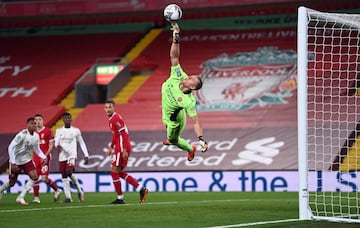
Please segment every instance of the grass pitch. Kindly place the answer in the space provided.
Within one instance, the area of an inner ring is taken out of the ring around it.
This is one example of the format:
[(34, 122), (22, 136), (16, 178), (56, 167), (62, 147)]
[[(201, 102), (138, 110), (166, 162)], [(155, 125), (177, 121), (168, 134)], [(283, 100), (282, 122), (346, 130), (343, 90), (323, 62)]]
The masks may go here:
[[(85, 193), (85, 202), (61, 203), (64, 196), (57, 203), (53, 202), (53, 193), (40, 193), (41, 204), (31, 204), (27, 206), (18, 205), (15, 201), (17, 194), (5, 194), (0, 203), (0, 228), (15, 227), (83, 227), (89, 228), (94, 227), (144, 227), (148, 228), (155, 227), (184, 227), (188, 228), (197, 227), (287, 227), (293, 228), (304, 227), (324, 227), (328, 228), (351, 227), (359, 227), (359, 224), (334, 223), (318, 221), (298, 221), (298, 194), (290, 192), (259, 193), (253, 192), (150, 192), (145, 203), (141, 205), (138, 202), (139, 198), (138, 193), (130, 192), (124, 193), (126, 204), (122, 205), (114, 205), (108, 204), (115, 199), (115, 193)], [(33, 199), (32, 192), (25, 198), (29, 202)], [(75, 192), (72, 199), (77, 199)]]

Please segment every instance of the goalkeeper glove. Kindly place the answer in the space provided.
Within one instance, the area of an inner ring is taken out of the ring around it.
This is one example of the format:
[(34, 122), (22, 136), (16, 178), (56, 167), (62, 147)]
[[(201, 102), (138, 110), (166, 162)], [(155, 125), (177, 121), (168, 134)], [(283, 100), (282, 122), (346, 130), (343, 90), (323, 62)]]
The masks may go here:
[(180, 33), (180, 29), (177, 23), (175, 22), (171, 22), (171, 29), (173, 32), (173, 42), (175, 43), (179, 43)]
[(199, 136), (198, 139), (201, 149), (201, 150), (203, 153), (207, 151), (208, 150), (208, 146), (207, 143), (203, 138), (203, 136)]

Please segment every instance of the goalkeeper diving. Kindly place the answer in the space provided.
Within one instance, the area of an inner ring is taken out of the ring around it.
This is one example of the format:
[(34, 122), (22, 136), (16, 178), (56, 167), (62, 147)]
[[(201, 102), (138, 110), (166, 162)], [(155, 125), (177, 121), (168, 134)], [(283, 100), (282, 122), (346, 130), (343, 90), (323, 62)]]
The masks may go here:
[(206, 152), (208, 148), (207, 142), (204, 139), (203, 134), (203, 130), (199, 121), (195, 105), (196, 105), (196, 100), (191, 91), (201, 89), (202, 85), (202, 79), (197, 75), (192, 75), (188, 76), (182, 69), (179, 62), (180, 50), (180, 28), (176, 22), (171, 22), (172, 37), (172, 41), (170, 49), (170, 53), (171, 69), (170, 76), (162, 85), (162, 120), (167, 132), (167, 139), (162, 143), (165, 145), (174, 145), (183, 150), (188, 152), (187, 157), (188, 161), (193, 161), (197, 147), (188, 143), (185, 139), (181, 137), (186, 125), (186, 115), (188, 115), (193, 122), (194, 130), (198, 139), (202, 152)]

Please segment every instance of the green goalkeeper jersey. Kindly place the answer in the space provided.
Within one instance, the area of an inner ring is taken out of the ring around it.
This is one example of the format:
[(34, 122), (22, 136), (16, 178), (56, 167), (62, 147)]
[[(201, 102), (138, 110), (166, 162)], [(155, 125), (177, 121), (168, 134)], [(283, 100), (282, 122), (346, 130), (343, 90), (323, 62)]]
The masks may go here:
[(179, 64), (171, 67), (170, 77), (163, 83), (162, 88), (162, 118), (164, 123), (168, 124), (175, 121), (177, 122), (182, 120), (177, 119), (177, 115), (181, 110), (185, 110), (186, 113), (191, 117), (197, 114), (195, 106), (196, 100), (193, 94), (185, 94), (180, 90), (179, 85), (183, 79), (189, 76), (184, 72)]

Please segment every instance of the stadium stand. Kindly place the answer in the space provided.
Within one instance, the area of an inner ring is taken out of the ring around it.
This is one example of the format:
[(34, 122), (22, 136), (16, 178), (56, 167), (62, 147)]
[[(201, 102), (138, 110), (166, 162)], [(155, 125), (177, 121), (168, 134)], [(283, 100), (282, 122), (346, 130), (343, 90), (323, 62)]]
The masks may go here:
[[(0, 37), (0, 42), (7, 45), (1, 45), (0, 68), (0, 115), (3, 117), (1, 122), (0, 135), (1, 149), (0, 158), (5, 164), (7, 160), (7, 146), (11, 137), (26, 126), (26, 119), (31, 116), (37, 113), (42, 113), (46, 121), (46, 125), (51, 126), (61, 115), (65, 109), (64, 105), (59, 104), (64, 97), (73, 90), (75, 81), (90, 67), (96, 63), (97, 58), (124, 56), (131, 47), (143, 36), (143, 32), (153, 25), (150, 21), (139, 26), (125, 25), (130, 32), (120, 26), (120, 29), (115, 26), (111, 32), (99, 34), (95, 33), (80, 34), (76, 35), (67, 34), (67, 30), (83, 29), (85, 27), (77, 28), (66, 28), (54, 27), (42, 30), (35, 34), (28, 34), (25, 36), (16, 36), (10, 31), (7, 37), (3, 32)], [(58, 29), (67, 35), (47, 34), (45, 30), (50, 30), (54, 31)]]
[[(128, 33), (92, 34), (82, 35), (52, 36), (16, 37), (4, 37), (0, 38), (0, 42), (8, 44), (2, 47), (2, 58), (4, 61), (1, 66), (2, 74), (0, 78), (0, 82), (2, 89), (2, 96), (0, 100), (0, 106), (5, 107), (11, 104), (13, 116), (18, 120), (25, 119), (30, 113), (24, 114), (23, 110), (33, 106), (61, 110), (57, 105), (66, 94), (73, 89), (74, 83), (81, 75), (85, 71), (96, 62), (96, 58), (122, 56), (143, 34), (140, 32), (130, 32)], [(13, 132), (23, 127), (22, 121), (6, 121), (2, 126), (0, 133)], [(32, 112), (43, 112), (43, 108), (31, 108)], [(8, 109), (1, 109), (1, 115), (6, 115)], [(55, 111), (50, 117), (57, 116)], [(23, 90), (32, 92), (27, 92), (19, 93)]]

